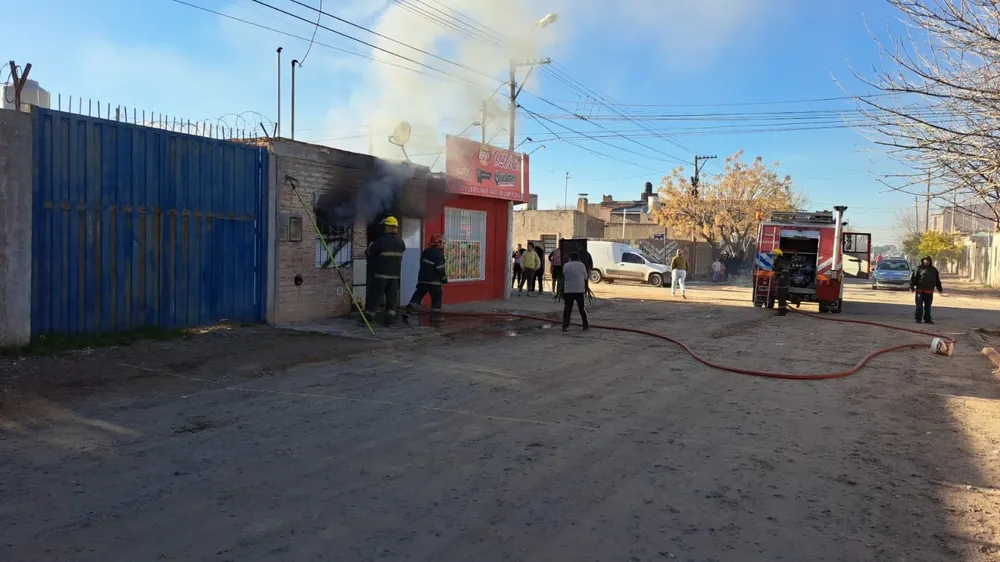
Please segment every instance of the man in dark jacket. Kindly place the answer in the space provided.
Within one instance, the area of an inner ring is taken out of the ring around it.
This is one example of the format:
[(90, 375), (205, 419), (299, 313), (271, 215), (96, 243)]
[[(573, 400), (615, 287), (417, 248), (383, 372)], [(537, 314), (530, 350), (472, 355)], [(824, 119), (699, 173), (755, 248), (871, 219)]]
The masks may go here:
[(430, 310), (432, 320), (439, 320), (442, 308), (443, 294), (442, 285), (447, 284), (446, 262), (443, 251), (444, 239), (440, 234), (436, 234), (431, 237), (430, 244), (422, 253), (419, 267), (417, 287), (407, 307), (407, 313), (411, 314), (415, 312), (416, 307), (421, 306), (425, 296), (429, 294), (431, 299)]
[(933, 265), (933, 261), (929, 255), (921, 259), (921, 264), (912, 271), (910, 282), (910, 290), (915, 293), (915, 319), (917, 323), (933, 324), (931, 310), (935, 288), (939, 294), (943, 292), (939, 271)]
[(399, 300), (402, 259), (405, 249), (405, 244), (398, 234), (399, 224), (395, 217), (390, 216), (383, 220), (384, 234), (371, 243), (366, 252), (368, 256), (372, 278), (368, 283), (369, 293), (366, 298), (366, 315), (373, 318), (384, 298), (386, 311), (385, 326), (391, 326), (395, 321)]

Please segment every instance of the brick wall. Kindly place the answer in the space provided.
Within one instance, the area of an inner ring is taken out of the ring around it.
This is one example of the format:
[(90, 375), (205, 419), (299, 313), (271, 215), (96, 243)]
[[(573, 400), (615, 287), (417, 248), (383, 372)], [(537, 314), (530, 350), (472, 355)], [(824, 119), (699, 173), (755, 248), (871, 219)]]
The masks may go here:
[[(355, 282), (355, 263), (359, 269), (365, 266), (364, 256), (367, 243), (367, 219), (355, 219), (352, 240), (352, 257), (355, 261), (340, 270), (346, 285), (333, 267), (321, 268), (317, 266), (317, 236), (310, 219), (316, 195), (332, 190), (349, 198), (366, 187), (378, 174), (374, 157), (279, 138), (269, 143), (272, 159), (272, 190), (276, 190), (276, 243), (274, 275), (274, 324), (314, 321), (351, 314), (353, 308), (348, 287)], [(415, 167), (415, 176), (407, 182), (392, 212), (398, 216), (420, 216), (426, 211), (426, 174)], [(302, 219), (302, 241), (290, 240), (289, 219)], [(288, 175), (298, 181), (298, 193), (305, 202), (305, 209), (287, 179)], [(359, 270), (358, 281), (364, 280), (364, 272)], [(302, 283), (295, 283), (298, 275)], [(358, 297), (364, 299), (362, 289)]]

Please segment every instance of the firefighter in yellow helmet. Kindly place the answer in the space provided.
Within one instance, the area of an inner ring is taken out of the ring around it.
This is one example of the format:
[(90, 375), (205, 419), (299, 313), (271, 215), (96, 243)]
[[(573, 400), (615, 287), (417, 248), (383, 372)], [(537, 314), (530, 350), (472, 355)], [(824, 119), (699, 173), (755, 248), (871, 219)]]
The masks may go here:
[(787, 315), (788, 309), (787, 304), (790, 286), (790, 273), (789, 264), (785, 257), (782, 250), (775, 248), (772, 252), (773, 260), (772, 265), (775, 281), (775, 297), (778, 303), (777, 316), (783, 316)]
[(370, 318), (374, 316), (384, 299), (385, 311), (385, 326), (394, 325), (399, 303), (402, 260), (405, 249), (405, 244), (399, 235), (399, 222), (394, 216), (388, 216), (381, 223), (385, 232), (368, 246), (367, 253), (372, 278), (368, 282), (368, 292), (366, 298), (365, 314)]

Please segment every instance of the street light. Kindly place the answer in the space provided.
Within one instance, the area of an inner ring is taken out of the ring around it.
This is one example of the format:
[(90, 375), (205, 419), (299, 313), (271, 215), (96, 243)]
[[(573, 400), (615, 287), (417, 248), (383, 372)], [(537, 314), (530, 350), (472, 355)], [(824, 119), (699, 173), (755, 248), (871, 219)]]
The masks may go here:
[[(467, 131), (473, 127), (481, 126), (481, 122), (477, 120), (478, 121), (474, 121), (461, 132), (456, 136), (463, 136)], [(431, 170), (440, 158), (444, 153), (446, 149), (442, 149), (428, 169)]]
[(546, 147), (546, 145), (540, 145), (528, 153), (529, 156), (535, 152), (541, 149), (545, 149)]
[(535, 26), (544, 28), (556, 22), (559, 16), (555, 13), (549, 13), (539, 20)]
[(516, 151), (517, 149), (518, 148), (526, 142), (535, 142), (529, 137), (527, 137), (519, 143), (518, 144), (515, 148), (514, 150)]

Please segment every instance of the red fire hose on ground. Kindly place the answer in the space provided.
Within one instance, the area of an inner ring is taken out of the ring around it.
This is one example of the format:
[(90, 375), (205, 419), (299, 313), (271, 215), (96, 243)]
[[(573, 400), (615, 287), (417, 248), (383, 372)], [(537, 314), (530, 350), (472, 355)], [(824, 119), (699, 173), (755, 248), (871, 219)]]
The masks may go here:
[[(751, 376), (776, 379), (797, 380), (819, 380), (843, 378), (855, 374), (876, 357), (900, 350), (927, 348), (927, 344), (919, 343), (903, 344), (880, 349), (869, 354), (852, 367), (843, 371), (809, 375), (763, 371), (727, 366), (705, 359), (686, 344), (669, 336), (641, 329), (595, 324), (590, 324), (590, 328), (643, 335), (672, 343), (682, 348), (695, 360), (713, 369)], [(954, 344), (954, 339), (941, 334), (896, 326), (874, 321), (845, 319), (837, 317), (828, 317), (800, 311), (795, 309), (789, 309), (812, 319), (836, 322), (875, 326), (897, 331), (938, 338), (950, 346)], [(512, 313), (474, 313), (442, 312), (446, 316), (481, 318), (513, 318), (551, 323), (552, 319), (543, 317)], [(574, 323), (577, 327), (582, 324)]]

